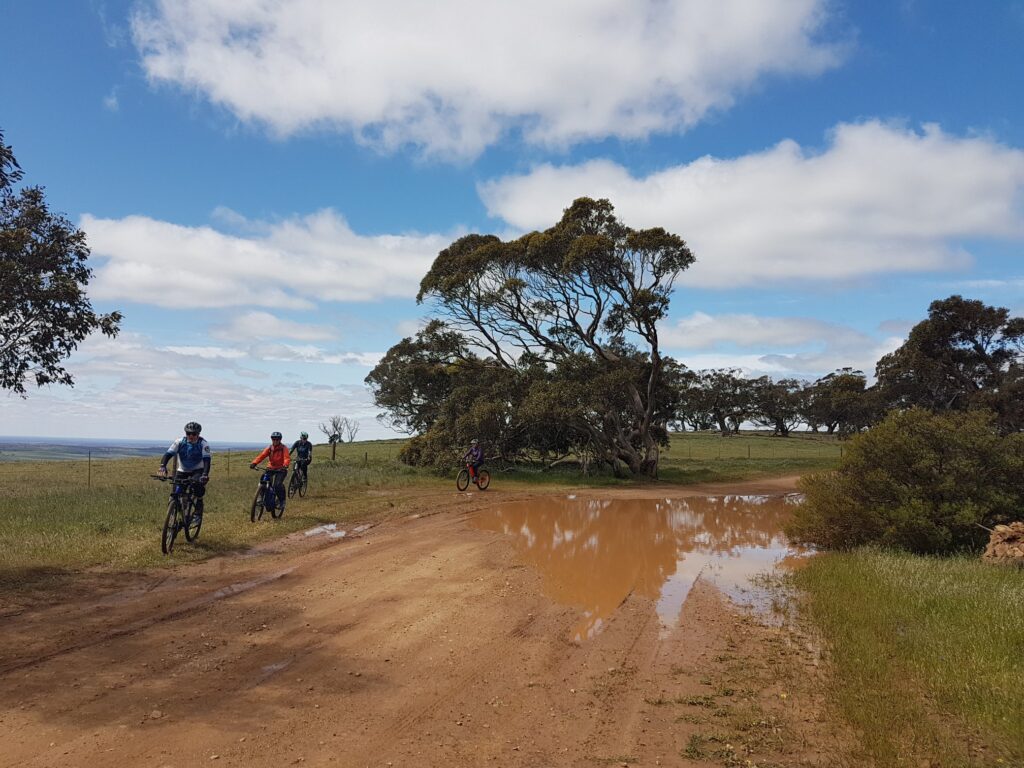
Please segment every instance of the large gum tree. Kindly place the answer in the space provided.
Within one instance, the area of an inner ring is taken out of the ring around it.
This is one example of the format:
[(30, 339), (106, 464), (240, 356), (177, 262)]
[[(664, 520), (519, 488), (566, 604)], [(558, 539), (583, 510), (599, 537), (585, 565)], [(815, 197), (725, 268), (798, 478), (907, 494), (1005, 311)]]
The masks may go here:
[(576, 199), (554, 226), (506, 242), (493, 235), (470, 234), (457, 240), (439, 254), (421, 284), (418, 300), (432, 302), (448, 328), (460, 332), (475, 349), (498, 365), (513, 368), (520, 357), (531, 354), (553, 368), (586, 355), (622, 388), (629, 406), (628, 410), (604, 413), (587, 422), (593, 443), (601, 446), (604, 457), (612, 463), (623, 462), (634, 475), (656, 476), (659, 460), (658, 420), (664, 418), (657, 402), (664, 368), (657, 327), (666, 315), (675, 278), (695, 260), (683, 239), (660, 228), (635, 230), (620, 223), (609, 200)]

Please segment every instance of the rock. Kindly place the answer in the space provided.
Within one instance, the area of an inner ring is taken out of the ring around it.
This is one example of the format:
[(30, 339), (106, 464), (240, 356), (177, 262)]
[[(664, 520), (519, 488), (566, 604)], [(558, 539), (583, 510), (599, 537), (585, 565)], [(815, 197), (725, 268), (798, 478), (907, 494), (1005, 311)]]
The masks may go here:
[(159, 710), (152, 710), (149, 716), (150, 718), (155, 720), (163, 717), (163, 713)]
[(1016, 564), (1024, 567), (1024, 522), (1015, 522), (1008, 525), (997, 525), (991, 533), (990, 540), (982, 557), (983, 561)]

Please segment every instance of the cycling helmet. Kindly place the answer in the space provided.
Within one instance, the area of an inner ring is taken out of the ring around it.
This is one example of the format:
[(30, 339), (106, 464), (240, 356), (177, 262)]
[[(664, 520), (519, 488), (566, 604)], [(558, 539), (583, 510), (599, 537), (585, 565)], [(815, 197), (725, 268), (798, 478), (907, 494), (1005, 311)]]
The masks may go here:
[(198, 423), (193, 421), (188, 423), (184, 427), (184, 431), (187, 433), (193, 432), (197, 434), (201, 432), (202, 426)]
[(308, 437), (308, 433), (304, 431), (300, 433), (300, 437), (304, 439), (307, 439)]
[(479, 443), (479, 440), (476, 438), (474, 438), (470, 440), (471, 445), (475, 445)]
[(275, 431), (271, 433), (271, 439), (280, 439), (282, 438), (282, 434), (278, 431)]

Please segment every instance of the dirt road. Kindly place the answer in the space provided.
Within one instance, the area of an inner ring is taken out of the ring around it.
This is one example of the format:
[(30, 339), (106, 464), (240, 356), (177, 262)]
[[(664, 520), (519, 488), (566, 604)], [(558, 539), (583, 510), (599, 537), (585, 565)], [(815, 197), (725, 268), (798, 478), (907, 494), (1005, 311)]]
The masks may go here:
[[(544, 597), (536, 572), (518, 562), (505, 537), (471, 527), (466, 520), (485, 506), (525, 496), (497, 492), (472, 495), (433, 492), (418, 498), (419, 516), (399, 516), (353, 536), (301, 535), (245, 556), (223, 558), (175, 571), (129, 576), (117, 589), (89, 587), (54, 604), (21, 606), (0, 619), (0, 766), (34, 766), (481, 766), (708, 765), (842, 764), (841, 740), (824, 713), (816, 652), (790, 631), (765, 627), (728, 604), (711, 586), (697, 584), (684, 605), (678, 628), (665, 634), (647, 598), (629, 597), (595, 639), (576, 644), (567, 639), (578, 612)], [(749, 492), (789, 491), (791, 479), (729, 488)]]

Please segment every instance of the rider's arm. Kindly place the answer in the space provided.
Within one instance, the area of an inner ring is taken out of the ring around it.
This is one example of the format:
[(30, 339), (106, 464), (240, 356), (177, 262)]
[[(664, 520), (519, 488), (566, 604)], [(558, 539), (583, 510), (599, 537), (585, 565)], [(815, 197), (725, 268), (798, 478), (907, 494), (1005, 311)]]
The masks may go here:
[(295, 441), (289, 450), (289, 455), (294, 452), (296, 451), (298, 444), (299, 446), (299, 441)]
[(168, 463), (175, 454), (179, 445), (180, 440), (175, 440), (169, 447), (162, 457), (161, 459), (160, 468), (165, 470)]
[(254, 466), (258, 464), (268, 457), (270, 453), (270, 448), (269, 446), (263, 450), (250, 464)]

